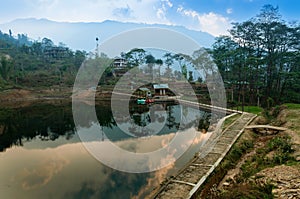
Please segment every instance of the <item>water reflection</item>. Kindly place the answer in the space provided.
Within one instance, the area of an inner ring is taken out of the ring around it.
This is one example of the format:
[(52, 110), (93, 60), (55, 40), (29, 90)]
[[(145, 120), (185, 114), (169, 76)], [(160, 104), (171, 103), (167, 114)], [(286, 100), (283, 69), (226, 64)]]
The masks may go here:
[(114, 113), (114, 119), (117, 123), (119, 128), (120, 128), (125, 132), (134, 137), (140, 137), (149, 136), (157, 134), (163, 134), (172, 132), (176, 132), (179, 129), (181, 117), (181, 109), (180, 105), (171, 103), (156, 104), (146, 105), (136, 105), (135, 103), (131, 103), (129, 107), (129, 115), (124, 117), (121, 113), (124, 111)]
[[(71, 104), (69, 102), (57, 105), (49, 104), (35, 104), (31, 106), (19, 108), (0, 108), (0, 184), (1, 198), (28, 198), (32, 199), (39, 198), (142, 198), (168, 174), (176, 167), (181, 167), (199, 148), (199, 143), (205, 139), (206, 134), (198, 133), (194, 143), (190, 149), (189, 156), (185, 155), (176, 164), (155, 172), (140, 174), (131, 174), (114, 170), (96, 161), (84, 148), (79, 138), (75, 128), (72, 116)], [(173, 139), (174, 133), (180, 128), (179, 123), (182, 116), (185, 126), (189, 129), (193, 126), (204, 128), (200, 123), (209, 118), (209, 113), (195, 111), (195, 115), (201, 116), (199, 124), (194, 124), (192, 118), (184, 118), (185, 111), (191, 111), (189, 107), (182, 108), (175, 104), (165, 104), (153, 108), (145, 106), (130, 106), (130, 115), (126, 118), (121, 118), (123, 127), (130, 129), (133, 121), (139, 128), (144, 128), (151, 123), (159, 123), (166, 122), (161, 131), (154, 135), (144, 138), (135, 138), (141, 136), (140, 131), (131, 131), (132, 135), (126, 134), (118, 127), (110, 109), (110, 104), (102, 102), (97, 105), (96, 110), (98, 121), (103, 128), (106, 138), (112, 141), (119, 147), (132, 152), (139, 152), (143, 153), (156, 150), (167, 144)], [(91, 129), (95, 123), (87, 113), (81, 123), (81, 128)], [(84, 111), (90, 111), (87, 103)], [(101, 142), (106, 143), (105, 138)], [(165, 110), (165, 114), (160, 113)]]
[(60, 147), (43, 150), (33, 149), (29, 150), (24, 148), (8, 149), (6, 153), (1, 155), (0, 174), (0, 180), (1, 198), (128, 198), (137, 193), (139, 189), (139, 185), (145, 184), (150, 174), (142, 174), (138, 175), (119, 172), (101, 165), (89, 155), (80, 143), (64, 144)]
[(67, 140), (71, 140), (75, 132), (75, 128), (72, 116), (71, 106), (62, 105), (58, 106), (53, 105), (49, 104), (37, 104), (29, 107), (17, 108), (0, 108), (0, 151), (4, 151), (5, 149), (9, 148), (14, 145), (23, 146), (23, 142), (27, 142), (33, 139), (37, 138), (43, 141), (53, 141), (57, 139), (62, 136)]

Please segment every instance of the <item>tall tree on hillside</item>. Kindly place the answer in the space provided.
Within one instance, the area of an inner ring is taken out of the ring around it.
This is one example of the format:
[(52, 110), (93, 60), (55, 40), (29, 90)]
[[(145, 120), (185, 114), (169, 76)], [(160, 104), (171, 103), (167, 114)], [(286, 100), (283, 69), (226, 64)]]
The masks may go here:
[(2, 78), (6, 81), (10, 80), (9, 79), (10, 74), (12, 67), (12, 62), (10, 60), (9, 61), (7, 57), (3, 56), (2, 55), (0, 62), (0, 73)]
[(164, 57), (164, 62), (167, 66), (165, 73), (165, 75), (170, 81), (170, 79), (172, 75), (172, 70), (170, 66), (172, 66), (173, 62), (174, 64), (173, 55), (170, 53), (165, 53), (163, 57)]
[(189, 75), (188, 80), (189, 82), (193, 82), (194, 78), (193, 77), (193, 71), (189, 71)]
[(168, 68), (169, 67), (173, 64), (174, 61), (173, 60), (173, 55), (170, 53), (166, 53), (162, 56), (165, 58), (165, 61), (164, 61)]
[(156, 61), (155, 57), (150, 54), (148, 55), (146, 55), (145, 60), (147, 61), (145, 61), (148, 66), (149, 70), (149, 72), (151, 76), (152, 82), (154, 79), (153, 68)]
[(281, 19), (278, 7), (274, 7), (270, 5), (265, 5), (256, 19), (258, 27), (259, 38), (262, 42), (261, 43), (261, 47), (264, 51), (263, 61), (266, 68), (266, 81), (265, 94), (267, 98), (272, 98), (278, 103), (283, 95), (285, 89), (285, 85), (287, 75), (290, 71), (292, 66), (290, 60), (294, 54), (291, 52), (299, 51), (298, 47), (300, 42), (299, 31), (297, 28), (289, 25)]
[(133, 49), (128, 52), (124, 54), (123, 53), (123, 57), (127, 60), (127, 64), (130, 68), (135, 67), (137, 67), (142, 64), (145, 63), (146, 51), (143, 49), (137, 48), (135, 48)]
[(161, 59), (156, 59), (155, 62), (156, 65), (158, 65), (158, 76), (160, 82), (161, 74), (161, 67), (163, 64), (163, 60)]
[(173, 57), (173, 60), (174, 58), (177, 62), (179, 66), (181, 71), (182, 77), (181, 79), (185, 78), (186, 80), (187, 75), (187, 71), (185, 63), (184, 64), (185, 59), (184, 55), (179, 53), (177, 55), (176, 53)]

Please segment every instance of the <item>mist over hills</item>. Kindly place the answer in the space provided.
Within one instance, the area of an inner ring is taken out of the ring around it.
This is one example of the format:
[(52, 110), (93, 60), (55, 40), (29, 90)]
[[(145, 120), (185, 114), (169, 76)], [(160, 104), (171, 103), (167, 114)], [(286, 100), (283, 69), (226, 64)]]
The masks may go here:
[(7, 33), (11, 30), (13, 35), (22, 34), (26, 34), (30, 38), (34, 40), (40, 40), (45, 37), (50, 39), (57, 44), (61, 42), (65, 44), (72, 49), (84, 50), (88, 52), (96, 48), (96, 37), (98, 37), (100, 43), (122, 32), (134, 29), (150, 27), (164, 28), (176, 31), (185, 35), (195, 40), (201, 47), (211, 47), (214, 41), (214, 37), (208, 33), (194, 30), (190, 30), (182, 26), (177, 26), (157, 24), (148, 24), (111, 21), (109, 20), (101, 22), (88, 22), (90, 23), (82, 22), (57, 22), (46, 19), (26, 18), (28, 19), (17, 19), (11, 22), (3, 24), (0, 24), (0, 31)]

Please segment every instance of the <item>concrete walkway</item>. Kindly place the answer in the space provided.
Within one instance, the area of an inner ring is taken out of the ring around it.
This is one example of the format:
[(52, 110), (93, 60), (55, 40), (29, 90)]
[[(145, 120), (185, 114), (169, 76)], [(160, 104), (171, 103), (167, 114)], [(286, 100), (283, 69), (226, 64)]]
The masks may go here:
[(195, 102), (193, 102), (186, 100), (181, 99), (177, 99), (177, 101), (181, 104), (183, 104), (196, 107), (196, 108), (200, 108), (206, 110), (210, 110), (208, 111), (212, 110), (217, 112), (234, 113), (238, 113), (242, 114), (243, 112), (241, 111), (230, 109), (225, 108), (211, 105)]
[[(200, 187), (219, 164), (231, 148), (232, 146), (244, 130), (245, 126), (246, 126), (257, 116), (249, 113), (243, 113), (237, 120), (223, 131), (217, 131), (212, 134), (209, 139), (199, 152), (197, 156), (192, 160), (182, 169), (177, 173), (177, 175), (171, 178), (162, 184), (160, 188), (153, 198), (162, 199), (176, 198), (177, 199), (181, 198), (183, 199), (192, 198), (199, 189)], [(219, 123), (218, 126), (221, 127), (222, 123), (225, 119)]]

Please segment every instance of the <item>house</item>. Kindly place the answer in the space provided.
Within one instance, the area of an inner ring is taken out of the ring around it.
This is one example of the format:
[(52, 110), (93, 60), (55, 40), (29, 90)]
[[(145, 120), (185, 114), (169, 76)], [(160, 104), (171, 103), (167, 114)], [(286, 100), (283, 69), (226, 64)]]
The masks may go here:
[(52, 46), (48, 46), (50, 47), (45, 47), (44, 51), (42, 52), (44, 52), (44, 56), (47, 58), (61, 59), (67, 56), (68, 56), (68, 51), (69, 49), (65, 47), (60, 47)]
[(154, 84), (153, 86), (155, 94), (156, 95), (162, 96), (167, 95), (165, 94), (169, 91), (169, 87), (168, 84)]
[(126, 59), (119, 57), (115, 57), (113, 63), (112, 63), (114, 68), (117, 69), (123, 69), (127, 67), (127, 63)]
[(127, 63), (126, 59), (118, 57), (115, 57), (111, 65), (113, 69), (113, 75), (118, 77), (123, 76), (127, 71)]

